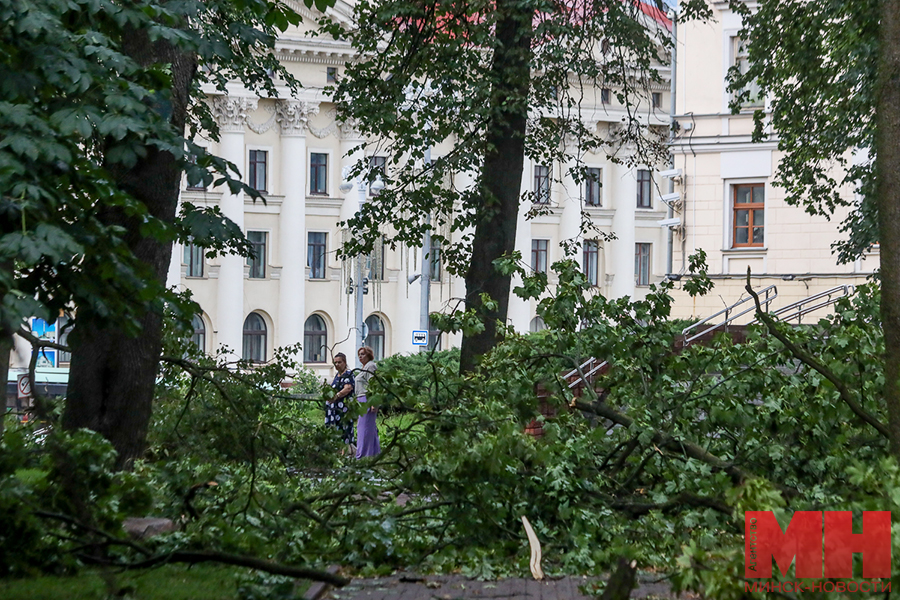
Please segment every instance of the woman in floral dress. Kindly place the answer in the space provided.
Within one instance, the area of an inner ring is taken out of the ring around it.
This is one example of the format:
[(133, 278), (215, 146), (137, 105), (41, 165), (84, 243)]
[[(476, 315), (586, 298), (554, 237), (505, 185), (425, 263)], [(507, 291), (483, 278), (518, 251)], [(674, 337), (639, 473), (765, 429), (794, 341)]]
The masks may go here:
[(331, 385), (335, 392), (334, 398), (326, 402), (325, 419), (326, 426), (334, 427), (340, 432), (344, 443), (353, 446), (353, 424), (351, 420), (344, 417), (349, 409), (348, 401), (355, 397), (354, 391), (355, 387), (354, 375), (347, 368), (346, 356), (342, 353), (336, 353), (333, 363), (338, 372)]

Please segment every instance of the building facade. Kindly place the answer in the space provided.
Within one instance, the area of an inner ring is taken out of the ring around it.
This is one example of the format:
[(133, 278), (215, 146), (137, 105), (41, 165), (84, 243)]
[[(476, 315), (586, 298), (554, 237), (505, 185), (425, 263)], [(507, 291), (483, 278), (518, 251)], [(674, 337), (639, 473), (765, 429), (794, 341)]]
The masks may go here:
[[(673, 148), (678, 174), (674, 176), (680, 221), (673, 249), (673, 274), (687, 273), (687, 257), (700, 248), (707, 252), (710, 276), (715, 280), (715, 290), (704, 298), (692, 299), (678, 292), (672, 313), (679, 317), (706, 317), (747, 296), (744, 287), (749, 266), (755, 290), (775, 285), (778, 295), (769, 308), (776, 309), (831, 289), (863, 283), (879, 265), (877, 248), (852, 264), (838, 264), (830, 245), (841, 236), (837, 229), (850, 209), (839, 209), (830, 219), (807, 214), (802, 206), (789, 206), (785, 201), (785, 190), (771, 184), (780, 158), (775, 134), (766, 143), (752, 143), (753, 110), (766, 107), (766, 100), (757, 93), (739, 114), (731, 114), (726, 78), (729, 67), (743, 65), (747, 58), (740, 40), (741, 17), (730, 9), (727, 2), (711, 1), (715, 19), (707, 23), (679, 24), (677, 31), (676, 108), (677, 135)], [(855, 192), (850, 188), (841, 190), (842, 195), (851, 201)]]
[[(226, 345), (236, 357), (269, 361), (275, 348), (300, 343), (305, 366), (326, 372), (336, 351), (355, 357), (356, 297), (350, 293), (355, 266), (337, 255), (348, 232), (338, 224), (354, 215), (360, 200), (357, 187), (341, 192), (342, 170), (360, 160), (382, 167), (388, 157), (375, 153), (352, 124), (338, 124), (326, 87), (340, 76), (344, 64), (355, 56), (348, 44), (310, 35), (319, 14), (299, 4), (292, 5), (305, 19), (279, 39), (276, 46), (280, 60), (303, 85), (298, 97), (263, 98), (234, 87), (227, 96), (211, 95), (210, 102), (222, 133), (219, 142), (197, 140), (211, 151), (241, 167), (244, 181), (265, 195), (265, 203), (222, 189), (183, 189), (182, 200), (200, 206), (216, 206), (243, 229), (261, 258), (249, 261), (233, 255), (207, 259), (198, 247), (175, 248), (168, 283), (188, 289), (204, 311), (196, 321), (196, 339), (208, 353)], [(576, 185), (565, 164), (541, 165), (525, 160), (521, 192), (533, 191), (549, 208), (543, 216), (525, 219), (532, 203), (523, 201), (519, 215), (516, 248), (531, 268), (548, 271), (551, 264), (563, 257), (561, 241), (579, 238), (582, 210), (602, 232), (616, 233), (613, 242), (580, 241), (579, 259), (598, 292), (611, 297), (641, 296), (650, 284), (661, 280), (666, 274), (666, 239), (658, 221), (666, 217), (666, 207), (658, 197), (659, 178), (651, 165), (633, 168), (608, 160), (605, 154), (587, 155), (583, 158), (592, 180)], [(369, 343), (382, 355), (415, 351), (413, 331), (421, 329), (419, 304), (423, 277), (410, 281), (421, 272), (421, 248), (377, 248), (363, 268), (370, 284), (362, 305)], [(438, 249), (430, 275), (430, 312), (453, 309), (465, 295), (464, 282), (441, 268)], [(596, 102), (582, 113), (590, 127), (615, 127), (627, 113), (608, 89), (593, 90)], [(535, 302), (512, 297), (508, 317), (515, 329), (525, 332), (543, 327), (535, 315)], [(667, 126), (668, 86), (652, 88), (653, 109), (647, 112), (651, 125)], [(446, 348), (460, 344), (459, 336), (432, 332), (432, 342)], [(457, 173), (451, 183), (461, 190), (474, 184), (474, 173)], [(347, 20), (351, 10), (339, 1), (330, 17)], [(449, 147), (432, 147), (432, 157), (441, 156)], [(378, 192), (365, 189), (364, 197)]]

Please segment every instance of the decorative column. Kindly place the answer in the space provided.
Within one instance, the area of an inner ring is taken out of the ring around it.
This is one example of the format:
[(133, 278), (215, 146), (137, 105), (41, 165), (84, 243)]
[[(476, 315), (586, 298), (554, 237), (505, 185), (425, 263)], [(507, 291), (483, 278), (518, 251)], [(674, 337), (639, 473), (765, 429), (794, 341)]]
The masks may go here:
[(275, 337), (277, 347), (303, 343), (303, 328), (306, 316), (305, 305), (305, 275), (307, 242), (305, 212), (305, 204), (308, 168), (306, 154), (306, 135), (309, 117), (318, 113), (318, 105), (294, 100), (278, 100), (275, 107), (281, 135), (280, 142), (281, 185), (284, 198), (279, 221), (279, 251), (282, 268), (279, 287), (278, 322), (276, 326)]
[[(507, 321), (519, 332), (528, 332), (531, 318), (531, 301), (522, 299), (513, 292), (514, 288), (523, 284), (520, 276), (514, 276), (511, 282), (508, 315)], [(526, 218), (532, 203), (520, 201), (517, 219), (515, 249), (519, 251), (526, 266), (526, 270), (530, 269), (531, 263), (531, 246), (532, 242), (531, 221)], [(523, 173), (520, 194), (530, 190), (533, 184), (533, 173), (534, 165), (531, 159), (525, 158), (523, 165)], [(548, 270), (553, 259), (551, 253), (555, 250), (548, 242), (548, 257), (547, 266)]]
[(613, 218), (612, 228), (618, 238), (610, 242), (611, 248), (610, 256), (611, 263), (605, 272), (615, 274), (609, 288), (609, 295), (613, 298), (617, 298), (634, 295), (635, 218), (637, 197), (637, 188), (636, 171), (623, 165), (609, 163), (607, 168), (613, 171), (612, 175), (613, 193), (608, 196), (614, 198), (615, 214)]
[[(571, 160), (562, 166), (561, 178), (562, 182), (562, 197), (560, 202), (562, 210), (559, 229), (560, 242), (572, 241), (580, 235), (581, 216), (583, 205), (581, 190), (583, 189), (583, 184), (579, 185), (573, 177), (571, 170), (577, 166), (575, 160)], [(577, 143), (576, 139), (567, 139), (567, 145)], [(581, 263), (581, 255), (576, 252), (575, 260)], [(581, 248), (581, 242), (577, 246)]]
[[(224, 254), (219, 257), (220, 266), (217, 290), (217, 314), (214, 324), (219, 344), (227, 346), (231, 352), (229, 359), (239, 358), (242, 353), (242, 337), (244, 314), (243, 274), (245, 258), (235, 254)], [(248, 119), (249, 113), (256, 109), (258, 100), (254, 98), (217, 96), (212, 98), (212, 110), (220, 129), (220, 140), (219, 147), (221, 157), (233, 163), (242, 170), (245, 164), (244, 126)], [(244, 227), (244, 193), (232, 194), (227, 186), (223, 184), (220, 205), (221, 212), (243, 231)]]

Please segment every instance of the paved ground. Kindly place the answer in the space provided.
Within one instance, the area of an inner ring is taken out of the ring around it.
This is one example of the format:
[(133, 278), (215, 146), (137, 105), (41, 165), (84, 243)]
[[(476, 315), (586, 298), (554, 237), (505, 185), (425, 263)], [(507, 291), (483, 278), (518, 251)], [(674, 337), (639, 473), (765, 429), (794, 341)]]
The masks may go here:
[[(358, 579), (342, 589), (329, 591), (323, 598), (334, 600), (458, 600), (465, 599), (568, 600), (589, 600), (595, 598), (581, 592), (580, 588), (591, 581), (585, 577), (566, 577), (561, 579), (541, 581), (521, 578), (486, 582), (468, 579), (460, 575), (436, 576), (395, 575), (390, 577), (371, 579)], [(667, 585), (661, 583), (643, 582), (632, 594), (631, 598), (673, 597)]]

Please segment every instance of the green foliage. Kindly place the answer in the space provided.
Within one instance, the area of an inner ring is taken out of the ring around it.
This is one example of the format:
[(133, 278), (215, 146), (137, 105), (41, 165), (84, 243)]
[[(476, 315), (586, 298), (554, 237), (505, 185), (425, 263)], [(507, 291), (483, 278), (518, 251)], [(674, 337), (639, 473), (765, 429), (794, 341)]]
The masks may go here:
[[(110, 451), (88, 434), (65, 438), (66, 462), (56, 453), (31, 444), (20, 430), (7, 433), (0, 459), (3, 531), (16, 531), (26, 540), (28, 561), (6, 563), (21, 573), (27, 565), (58, 569), (72, 564), (68, 541), (46, 535), (47, 522), (34, 514), (33, 505), (75, 514), (81, 508), (59, 492), (68, 472), (82, 481), (79, 493), (91, 498), (91, 523), (115, 529), (115, 516), (138, 508), (153, 490), (153, 513), (177, 519), (182, 529), (152, 541), (155, 553), (196, 547), (267, 557), (290, 564), (323, 565), (337, 562), (363, 573), (382, 573), (401, 567), (487, 577), (527, 573), (529, 552), (520, 517), (527, 516), (542, 543), (545, 573), (601, 573), (623, 555), (671, 575), (675, 587), (718, 598), (741, 597), (743, 511), (772, 509), (782, 519), (795, 510), (896, 510), (900, 472), (887, 458), (887, 441), (854, 415), (828, 380), (790, 356), (779, 341), (758, 326), (749, 327), (746, 343), (736, 344), (724, 333), (711, 343), (675, 350), (682, 324), (669, 319), (671, 283), (652, 288), (644, 300), (610, 300), (596, 294), (572, 260), (554, 264), (559, 285), (540, 296), (538, 311), (550, 328), (527, 337), (510, 330), (475, 375), (458, 376), (455, 350), (383, 360), (369, 391), (374, 405), (403, 408), (403, 415), (378, 418), (383, 454), (359, 461), (340, 457), (339, 434), (322, 425), (320, 405), (283, 399), (274, 384), (285, 368), (227, 371), (211, 360), (192, 366), (168, 361), (163, 370), (152, 454), (125, 479), (109, 474)], [(881, 291), (875, 286), (862, 286), (817, 325), (780, 329), (845, 381), (864, 410), (882, 417), (880, 360), (885, 348), (878, 312)], [(578, 386), (572, 371), (591, 357), (610, 363), (590, 386)], [(258, 583), (270, 583), (266, 593), (279, 593), (279, 581), (250, 577), (245, 592), (256, 595)], [(533, 419), (543, 423), (544, 436), (538, 441), (524, 432)], [(539, 415), (538, 382), (547, 395), (550, 416)], [(134, 560), (127, 547), (110, 550), (118, 560)], [(188, 349), (173, 339), (168, 352), (181, 356)]]

